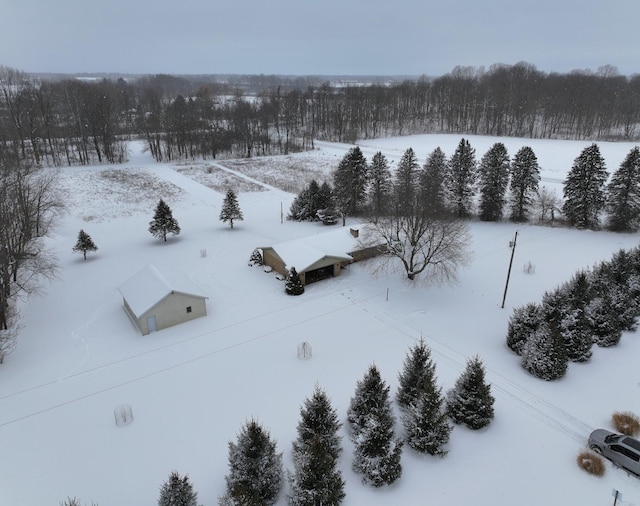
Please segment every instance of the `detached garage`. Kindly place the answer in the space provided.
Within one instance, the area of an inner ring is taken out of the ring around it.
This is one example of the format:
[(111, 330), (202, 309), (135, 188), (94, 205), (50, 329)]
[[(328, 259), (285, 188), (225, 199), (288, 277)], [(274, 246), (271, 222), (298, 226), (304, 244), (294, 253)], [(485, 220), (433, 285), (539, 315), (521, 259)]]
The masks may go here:
[(186, 275), (174, 270), (153, 265), (148, 265), (119, 287), (125, 311), (143, 335), (204, 316), (206, 316), (206, 298), (199, 289)]

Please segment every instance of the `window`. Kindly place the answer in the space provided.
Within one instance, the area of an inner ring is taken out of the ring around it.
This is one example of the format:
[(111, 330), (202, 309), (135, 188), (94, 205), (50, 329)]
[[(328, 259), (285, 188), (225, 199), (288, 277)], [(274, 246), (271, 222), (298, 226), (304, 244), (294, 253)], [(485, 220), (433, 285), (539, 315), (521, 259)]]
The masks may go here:
[(192, 306), (187, 306), (186, 308), (186, 312), (189, 313), (193, 312), (192, 311)]

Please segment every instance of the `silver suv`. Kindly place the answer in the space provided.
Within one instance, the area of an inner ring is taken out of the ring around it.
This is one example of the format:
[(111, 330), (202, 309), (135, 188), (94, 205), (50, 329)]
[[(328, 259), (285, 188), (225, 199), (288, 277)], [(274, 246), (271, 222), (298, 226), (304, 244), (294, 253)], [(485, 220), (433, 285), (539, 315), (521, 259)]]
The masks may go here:
[(602, 429), (597, 429), (590, 434), (589, 439), (589, 447), (593, 450), (610, 460), (615, 464), (628, 470), (636, 475), (640, 475), (640, 441), (631, 437), (615, 433)]

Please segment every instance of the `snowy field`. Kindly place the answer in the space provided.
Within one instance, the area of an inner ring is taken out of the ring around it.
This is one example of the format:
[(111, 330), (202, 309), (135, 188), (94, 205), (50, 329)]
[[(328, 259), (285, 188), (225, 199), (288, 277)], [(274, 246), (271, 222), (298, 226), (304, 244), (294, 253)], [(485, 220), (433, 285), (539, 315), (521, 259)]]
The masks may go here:
[[(353, 265), (336, 278), (310, 285), (301, 297), (288, 297), (274, 274), (246, 264), (254, 248), (330, 230), (320, 224), (281, 221), (295, 194), (311, 178), (328, 177), (350, 146), (319, 142), (311, 153), (249, 161), (155, 164), (139, 143), (132, 143), (128, 165), (61, 169), (59, 178), (69, 207), (49, 243), (59, 259), (58, 279), (43, 286), (45, 293), (22, 304), (23, 328), (17, 349), (0, 367), (0, 506), (55, 505), (69, 496), (102, 506), (156, 505), (160, 487), (173, 469), (189, 475), (203, 506), (213, 506), (224, 492), (229, 442), (252, 416), (271, 432), (289, 470), (300, 406), (317, 384), (326, 390), (343, 421), (356, 383), (374, 362), (395, 395), (398, 375), (408, 348), (423, 336), (432, 350), (438, 379), (445, 392), (452, 387), (469, 357), (478, 354), (484, 362), (496, 401), (494, 422), (478, 432), (455, 426), (445, 458), (423, 457), (404, 447), (402, 479), (382, 490), (363, 485), (351, 469), (352, 447), (343, 428), (343, 451), (340, 463), (347, 485), (344, 505), (612, 505), (612, 488), (622, 492), (618, 505), (640, 505), (640, 479), (607, 463), (605, 477), (594, 478), (578, 468), (575, 460), (591, 429), (609, 427), (613, 411), (640, 411), (640, 337), (625, 333), (617, 348), (597, 349), (588, 364), (571, 364), (565, 379), (546, 383), (527, 374), (505, 344), (507, 322), (514, 306), (540, 301), (542, 293), (569, 279), (576, 270), (609, 258), (615, 250), (638, 246), (639, 234), (618, 234), (526, 225), (471, 223), (473, 259), (456, 286), (431, 287), (407, 282), (400, 273), (374, 277), (366, 263)], [(142, 337), (124, 313), (118, 286), (149, 263), (174, 266), (189, 275), (209, 298), (207, 317)], [(504, 143), (512, 157), (524, 144), (532, 147), (542, 167), (543, 184), (561, 194), (562, 182), (573, 161), (590, 142), (533, 140), (468, 136), (479, 160), (496, 140)], [(395, 166), (405, 149), (412, 146), (422, 163), (437, 145), (450, 157), (461, 136), (433, 135), (362, 141), (361, 147), (368, 160), (380, 149)], [(171, 206), (183, 232), (166, 243), (153, 238), (146, 230), (159, 197)], [(217, 219), (227, 187), (237, 188), (245, 220), (231, 229)], [(616, 170), (634, 144), (598, 143), (610, 173)], [(81, 227), (90, 234), (100, 249), (86, 260), (71, 251)], [(518, 229), (519, 236), (505, 309), (500, 308), (511, 249), (507, 245)], [(134, 422), (122, 428), (114, 423), (114, 408), (122, 403), (132, 406)], [(297, 359), (297, 344), (310, 342), (312, 359)], [(523, 272), (530, 261), (536, 272)], [(286, 505), (284, 489), (277, 504)]]

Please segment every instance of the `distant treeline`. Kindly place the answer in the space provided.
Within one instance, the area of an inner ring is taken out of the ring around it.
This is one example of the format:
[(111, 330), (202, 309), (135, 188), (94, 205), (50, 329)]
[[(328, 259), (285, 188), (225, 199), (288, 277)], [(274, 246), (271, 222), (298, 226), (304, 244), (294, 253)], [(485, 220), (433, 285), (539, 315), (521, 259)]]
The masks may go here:
[(358, 139), (426, 133), (446, 133), (548, 138), (608, 140), (636, 140), (640, 138), (640, 75), (621, 76), (613, 66), (600, 67), (597, 72), (579, 71), (563, 74), (542, 72), (526, 62), (513, 65), (496, 64), (489, 68), (457, 67), (449, 74), (431, 79), (426, 77), (395, 82), (327, 82), (315, 85), (313, 79), (283, 78), (281, 84), (271, 76), (246, 77), (255, 91), (250, 95), (237, 84), (163, 75), (146, 76), (130, 81), (118, 80), (40, 79), (11, 68), (0, 67), (0, 161), (10, 156), (37, 164), (64, 165), (123, 162), (126, 158), (125, 141), (135, 136), (146, 140), (156, 160), (239, 157), (288, 153), (312, 148), (314, 139), (352, 143)]

